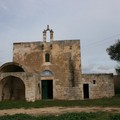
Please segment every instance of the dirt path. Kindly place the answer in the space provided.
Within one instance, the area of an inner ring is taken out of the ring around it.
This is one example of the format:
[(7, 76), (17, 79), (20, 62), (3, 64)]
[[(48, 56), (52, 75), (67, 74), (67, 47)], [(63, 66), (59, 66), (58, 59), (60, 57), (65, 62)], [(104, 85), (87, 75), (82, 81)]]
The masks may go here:
[(94, 112), (101, 111), (106, 112), (104, 111), (111, 112), (120, 113), (120, 108), (110, 107), (103, 107), (105, 108), (99, 107), (50, 107), (46, 108), (38, 108), (26, 109), (20, 108), (22, 109), (12, 109), (4, 110), (0, 110), (0, 116), (7, 115), (19, 114), (21, 113), (33, 115), (49, 115), (49, 114), (53, 115), (57, 115), (65, 113), (76, 112)]

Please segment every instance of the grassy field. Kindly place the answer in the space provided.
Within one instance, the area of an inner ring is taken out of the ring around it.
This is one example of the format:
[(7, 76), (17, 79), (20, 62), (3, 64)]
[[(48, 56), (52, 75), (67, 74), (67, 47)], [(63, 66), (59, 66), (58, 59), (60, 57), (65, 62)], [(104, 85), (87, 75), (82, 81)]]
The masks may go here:
[(95, 106), (108, 107), (120, 107), (120, 95), (117, 95), (117, 96), (110, 98), (105, 98), (93, 100), (79, 100), (65, 101), (49, 100), (43, 100), (34, 102), (18, 101), (4, 101), (0, 102), (0, 109), (4, 109), (19, 108), (36, 108), (49, 107), (58, 106), (65, 107), (80, 106), (84, 106), (82, 107), (86, 106), (91, 107)]
[(24, 114), (18, 114), (10, 116), (2, 116), (1, 115), (0, 120), (120, 120), (120, 114), (115, 114), (104, 112), (97, 112), (95, 113), (73, 113), (65, 114), (57, 116), (32, 116)]

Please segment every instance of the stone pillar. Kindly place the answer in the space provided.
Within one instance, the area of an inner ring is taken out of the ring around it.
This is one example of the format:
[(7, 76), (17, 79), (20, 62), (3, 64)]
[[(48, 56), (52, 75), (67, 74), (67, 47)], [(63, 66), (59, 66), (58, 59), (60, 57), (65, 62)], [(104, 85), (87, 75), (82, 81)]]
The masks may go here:
[(43, 42), (46, 42), (46, 30), (44, 30), (43, 33)]
[(53, 35), (54, 33), (52, 29), (50, 31), (50, 42), (53, 42)]

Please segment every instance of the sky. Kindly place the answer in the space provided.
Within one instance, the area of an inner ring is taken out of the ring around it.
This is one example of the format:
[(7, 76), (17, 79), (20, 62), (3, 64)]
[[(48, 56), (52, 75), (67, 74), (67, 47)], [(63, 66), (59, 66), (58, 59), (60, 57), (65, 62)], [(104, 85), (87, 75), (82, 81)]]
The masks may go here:
[(116, 42), (120, 37), (120, 0), (0, 0), (0, 57), (0, 65), (4, 64), (4, 63), (12, 61), (13, 47), (14, 42), (42, 41), (42, 32), (48, 24), (52, 30), (53, 28), (54, 34), (54, 40), (80, 39), (81, 45), (81, 55), (82, 73), (115, 73), (114, 69), (117, 65), (116, 61), (112, 61), (106, 51), (108, 47)]

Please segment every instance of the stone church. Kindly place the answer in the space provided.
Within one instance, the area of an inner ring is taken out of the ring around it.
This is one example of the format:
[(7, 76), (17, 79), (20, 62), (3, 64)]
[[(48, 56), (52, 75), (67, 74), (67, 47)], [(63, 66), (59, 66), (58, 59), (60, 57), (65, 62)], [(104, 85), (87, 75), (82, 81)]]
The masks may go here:
[[(105, 97), (109, 97), (114, 96), (114, 90), (113, 75), (111, 74), (92, 74), (82, 75), (81, 68), (81, 59), (80, 44), (80, 40), (54, 40), (54, 34), (53, 30), (48, 27), (47, 25), (47, 29), (43, 31), (43, 40), (41, 43), (40, 41), (36, 42), (24, 42), (14, 43), (13, 46), (13, 62), (9, 62), (4, 64), (0, 67), (0, 101), (5, 100), (21, 100), (32, 101), (45, 99), (62, 100), (72, 100), (89, 99), (93, 99)], [(47, 32), (49, 32), (50, 37), (50, 41), (48, 42), (46, 41), (47, 37)]]

